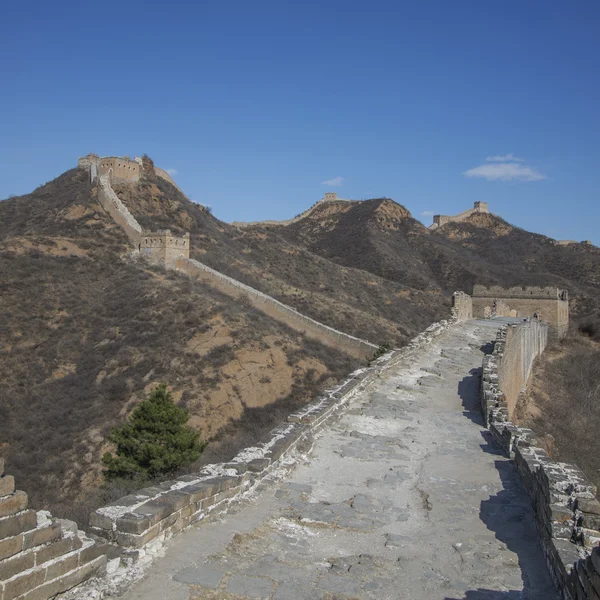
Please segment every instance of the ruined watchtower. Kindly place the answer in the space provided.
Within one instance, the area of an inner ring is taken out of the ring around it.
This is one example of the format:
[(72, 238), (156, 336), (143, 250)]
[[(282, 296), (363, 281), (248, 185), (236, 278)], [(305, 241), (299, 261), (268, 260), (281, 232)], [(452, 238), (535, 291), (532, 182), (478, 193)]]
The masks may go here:
[(177, 258), (181, 257), (185, 258), (189, 258), (190, 244), (190, 234), (186, 233), (182, 236), (175, 235), (169, 230), (164, 230), (153, 232), (143, 232), (142, 235), (139, 248), (141, 255), (147, 258), (151, 263), (165, 266), (168, 269), (175, 269)]
[(553, 287), (545, 287), (529, 286), (505, 288), (498, 286), (490, 286), (474, 285), (472, 297), (473, 317), (480, 318), (495, 316), (530, 317), (537, 316), (540, 320), (549, 324), (551, 328), (551, 336), (564, 337), (567, 331), (569, 322), (569, 312), (568, 291)]

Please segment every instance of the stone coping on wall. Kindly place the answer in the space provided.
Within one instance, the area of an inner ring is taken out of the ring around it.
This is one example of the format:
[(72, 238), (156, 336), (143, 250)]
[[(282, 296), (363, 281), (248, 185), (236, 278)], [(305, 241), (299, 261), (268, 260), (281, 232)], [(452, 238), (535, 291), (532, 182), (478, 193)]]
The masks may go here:
[(499, 379), (498, 368), (504, 357), (507, 325), (498, 330), (493, 353), (483, 358), (481, 401), (488, 428), (495, 441), (506, 454), (513, 458), (521, 480), (530, 497), (535, 517), (540, 543), (545, 555), (548, 568), (558, 589), (565, 600), (600, 600), (600, 504), (596, 497), (597, 489), (577, 466), (553, 460), (546, 451), (536, 445), (536, 438), (533, 430), (517, 426), (508, 420), (508, 411)]
[(4, 474), (4, 461), (0, 458), (0, 600), (46, 600), (70, 589), (91, 577), (103, 575), (107, 561), (107, 544), (90, 538), (82, 531), (78, 531), (76, 523), (54, 519), (47, 511), (35, 511), (28, 508), (28, 498), (26, 493), (15, 489), (15, 481), (12, 476)]
[(113, 593), (116, 588), (130, 585), (160, 552), (165, 541), (187, 527), (213, 516), (224, 513), (259, 492), (261, 483), (279, 479), (311, 450), (314, 436), (324, 425), (337, 417), (355, 395), (362, 391), (385, 370), (412, 356), (453, 325), (455, 320), (434, 323), (416, 337), (404, 348), (390, 352), (372, 362), (370, 366), (356, 370), (345, 380), (335, 387), (326, 391), (313, 402), (290, 415), (286, 421), (271, 431), (264, 442), (242, 450), (229, 462), (205, 466), (199, 473), (187, 475), (140, 490), (96, 510), (90, 517), (90, 530), (98, 536), (107, 540), (121, 557), (112, 561), (121, 565), (118, 569), (111, 568), (109, 576), (100, 584), (93, 583), (93, 593)]
[(372, 357), (374, 353), (378, 350), (378, 346), (367, 341), (337, 330), (301, 313), (294, 308), (262, 292), (224, 274), (194, 259), (181, 257), (177, 259), (176, 267), (183, 272), (189, 271), (190, 266), (208, 274), (212, 278), (219, 280), (245, 294), (251, 299), (255, 299), (263, 303), (267, 303), (278, 309), (280, 313), (290, 315), (297, 321), (301, 321), (332, 339), (338, 339), (350, 344), (360, 352), (362, 358)]
[[(142, 227), (133, 216), (114, 191), (111, 185), (109, 176), (105, 174), (100, 176), (98, 179), (100, 190), (105, 196), (104, 198), (100, 197), (103, 207), (123, 229), (137, 249), (137, 245), (142, 234)], [(124, 223), (119, 222), (113, 212), (123, 219)], [(103, 199), (106, 204), (104, 207)]]

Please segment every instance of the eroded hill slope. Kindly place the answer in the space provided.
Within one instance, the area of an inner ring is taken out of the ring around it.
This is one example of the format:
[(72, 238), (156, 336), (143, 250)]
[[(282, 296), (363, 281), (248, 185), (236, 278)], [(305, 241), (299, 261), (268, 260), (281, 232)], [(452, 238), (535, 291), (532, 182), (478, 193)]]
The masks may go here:
[(93, 494), (101, 480), (99, 460), (107, 446), (106, 437), (111, 427), (121, 422), (139, 399), (158, 382), (167, 382), (176, 399), (192, 411), (191, 424), (200, 429), (204, 439), (217, 438), (210, 446), (204, 459), (227, 458), (238, 448), (253, 442), (287, 413), (354, 369), (358, 363), (297, 333), (196, 281), (149, 266), (135, 259), (123, 233), (96, 202), (96, 191), (82, 170), (72, 170), (28, 195), (0, 202), (0, 310), (3, 316), (0, 349), (0, 379), (3, 383), (0, 413), (2, 452), (9, 457), (10, 468), (37, 508), (48, 507), (58, 516), (66, 514), (62, 500), (68, 496), (70, 507), (94, 501)]

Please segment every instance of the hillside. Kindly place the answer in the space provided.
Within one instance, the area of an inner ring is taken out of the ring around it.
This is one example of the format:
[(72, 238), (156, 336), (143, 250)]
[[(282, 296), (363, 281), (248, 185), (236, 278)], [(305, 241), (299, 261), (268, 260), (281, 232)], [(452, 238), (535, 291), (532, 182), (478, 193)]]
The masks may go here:
[(327, 325), (378, 344), (388, 342), (400, 346), (432, 322), (448, 316), (450, 309), (449, 298), (441, 295), (438, 290), (423, 292), (400, 278), (393, 280), (374, 272), (338, 263), (330, 258), (292, 241), (285, 234), (287, 229), (256, 226), (240, 229), (218, 220), (201, 207), (191, 202), (170, 184), (159, 178), (150, 178), (136, 186), (116, 185), (115, 190), (137, 220), (145, 227), (161, 226), (180, 233), (191, 231), (191, 257), (268, 294)]
[[(203, 439), (218, 438), (210, 444), (203, 460), (228, 459), (237, 448), (253, 442), (286, 414), (353, 370), (358, 363), (295, 332), (204, 285), (135, 260), (124, 235), (96, 201), (96, 191), (82, 170), (72, 170), (28, 195), (0, 201), (0, 310), (3, 316), (0, 350), (0, 378), (3, 383), (0, 421), (3, 425), (0, 444), (12, 471), (37, 508), (49, 508), (56, 514), (84, 518), (86, 506), (102, 501), (94, 492), (101, 480), (99, 457), (107, 449), (106, 434), (129, 412), (144, 393), (163, 380), (170, 386), (177, 401), (191, 409), (191, 424), (200, 429)], [(67, 513), (62, 500), (69, 497), (69, 506), (82, 506), (82, 514)]]
[[(461, 251), (469, 261), (469, 269), (476, 274), (478, 283), (487, 284), (518, 285), (525, 281), (532, 285), (555, 285), (569, 289), (571, 301), (570, 308), (572, 317), (581, 318), (600, 310), (600, 249), (590, 244), (557, 245), (551, 238), (512, 226), (498, 216), (490, 214), (475, 214), (461, 223), (448, 223), (432, 233), (432, 238), (450, 242)], [(490, 266), (483, 271), (478, 265), (482, 260)]]
[[(228, 459), (238, 447), (251, 444), (290, 411), (354, 369), (358, 362), (310, 340), (204, 284), (148, 265), (134, 254), (124, 234), (100, 206), (85, 171), (73, 169), (30, 194), (0, 202), (0, 308), (4, 317), (0, 347), (0, 376), (5, 383), (0, 419), (4, 424), (0, 450), (9, 457), (11, 468), (36, 505), (63, 515), (62, 498), (77, 498), (83, 507), (106, 500), (96, 494), (102, 476), (98, 458), (107, 447), (106, 435), (154, 385), (165, 380), (179, 402), (191, 409), (193, 423), (211, 443), (201, 461)], [(162, 178), (150, 174), (135, 185), (114, 185), (121, 199), (144, 228), (191, 232), (192, 256), (218, 270), (271, 295), (330, 326), (377, 343), (401, 344), (432, 322), (448, 316), (452, 290), (470, 290), (473, 283), (509, 285), (556, 285), (570, 289), (574, 314), (583, 317), (599, 311), (600, 250), (590, 245), (557, 246), (550, 238), (523, 231), (490, 214), (476, 214), (461, 223), (449, 223), (432, 232), (415, 220), (405, 208), (389, 199), (319, 203), (308, 216), (286, 227), (257, 225), (239, 229), (222, 222)]]
[(432, 232), (413, 218), (405, 208), (389, 199), (375, 199), (360, 202), (334, 202), (321, 204), (306, 218), (286, 227), (277, 228), (278, 232), (290, 242), (346, 267), (360, 269), (390, 280), (403, 283), (425, 293), (449, 294), (458, 288), (470, 292), (474, 283), (504, 285), (555, 285), (571, 290), (573, 315), (580, 316), (592, 313), (600, 307), (600, 249), (583, 243), (559, 247), (548, 237), (518, 229), (494, 214), (474, 214), (461, 223), (448, 223)]

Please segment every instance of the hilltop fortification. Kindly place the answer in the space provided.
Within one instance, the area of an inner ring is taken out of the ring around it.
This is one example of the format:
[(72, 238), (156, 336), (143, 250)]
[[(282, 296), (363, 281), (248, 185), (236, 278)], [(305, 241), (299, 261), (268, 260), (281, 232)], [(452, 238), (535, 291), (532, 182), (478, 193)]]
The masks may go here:
[(338, 197), (337, 193), (333, 192), (326, 192), (323, 197), (308, 209), (297, 216), (291, 219), (280, 221), (273, 220), (249, 222), (240, 222), (236, 221), (231, 224), (234, 226), (240, 228), (244, 228), (254, 226), (287, 226), (297, 222), (308, 216), (318, 207), (324, 203), (333, 202), (358, 202), (353, 200), (343, 199)]
[(435, 215), (433, 218), (433, 222), (429, 229), (432, 230), (436, 229), (449, 222), (459, 222), (463, 221), (473, 214), (478, 213), (489, 213), (488, 204), (487, 202), (476, 201), (472, 209), (467, 210), (457, 215), (452, 216), (442, 215)]
[(182, 191), (166, 170), (155, 166), (151, 160), (147, 157), (135, 157), (132, 159), (128, 156), (121, 157), (115, 156), (99, 157), (96, 153), (91, 153), (78, 159), (78, 167), (87, 170), (90, 174), (90, 180), (93, 182), (102, 175), (109, 175), (111, 183), (135, 183), (140, 180), (144, 173), (152, 173), (167, 181), (181, 192)]

